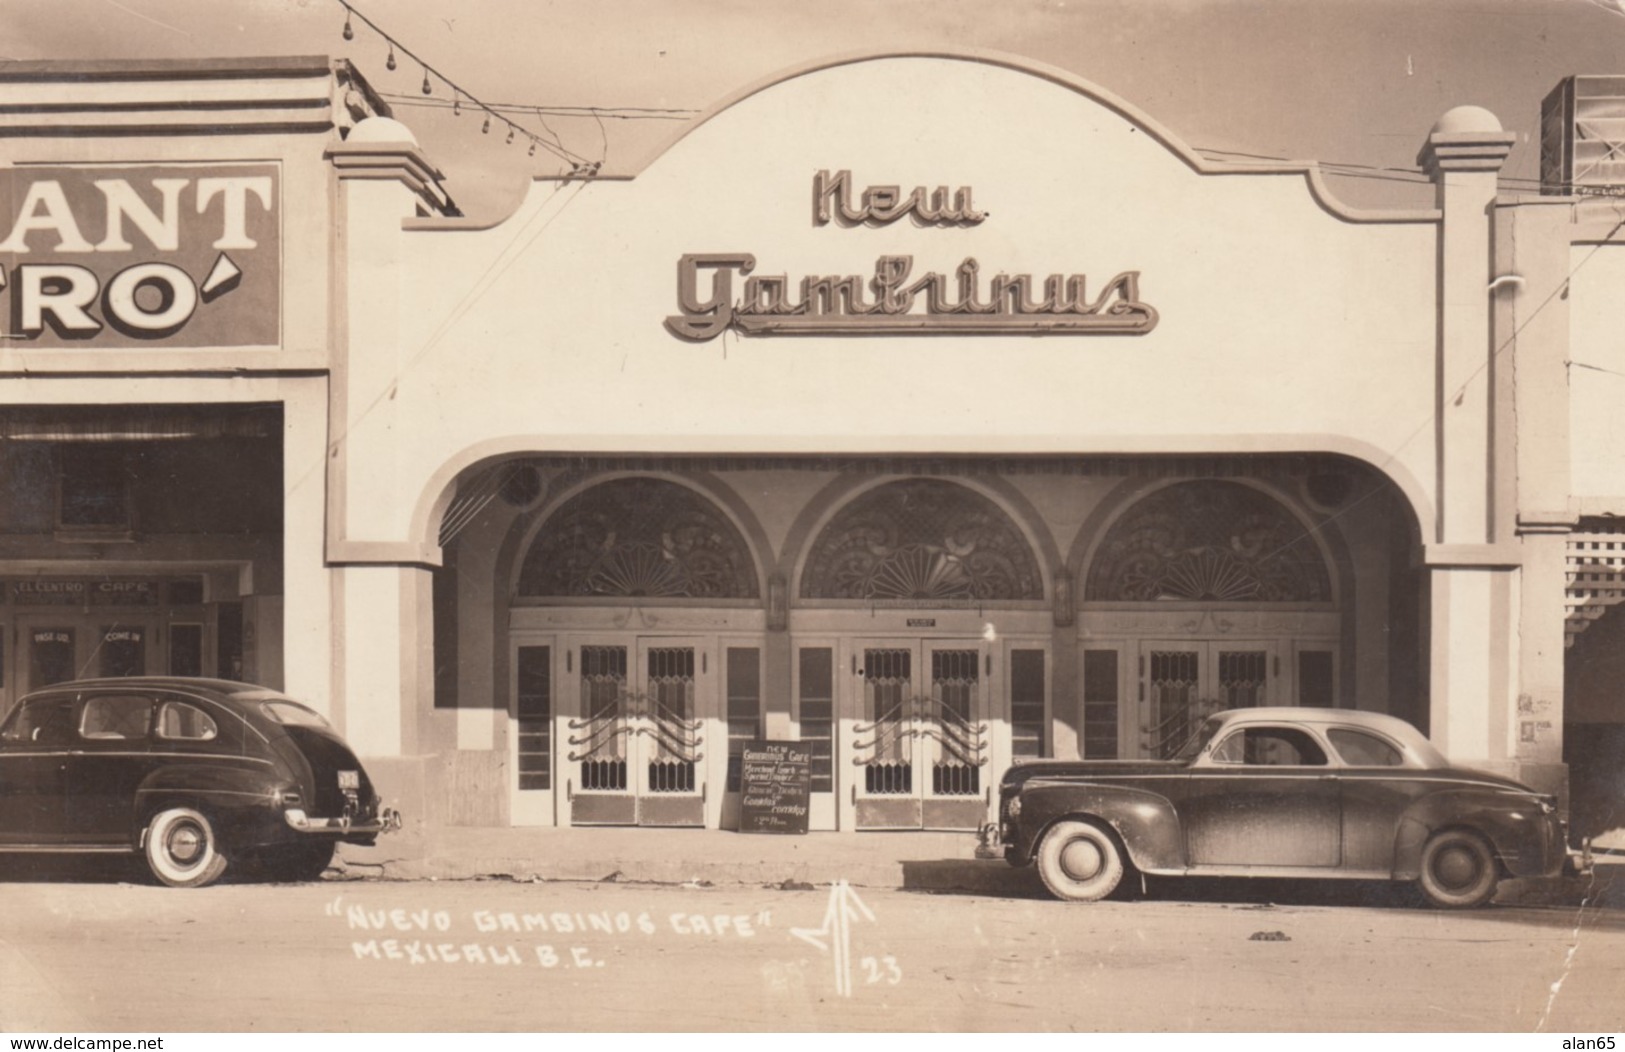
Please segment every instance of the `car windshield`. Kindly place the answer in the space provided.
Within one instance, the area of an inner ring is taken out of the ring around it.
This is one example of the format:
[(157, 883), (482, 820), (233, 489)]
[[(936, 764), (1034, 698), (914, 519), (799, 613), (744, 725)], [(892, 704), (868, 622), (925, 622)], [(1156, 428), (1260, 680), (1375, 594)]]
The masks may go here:
[(263, 702), (260, 708), (264, 714), (277, 722), (285, 725), (329, 728), (330, 724), (323, 716), (301, 704), (287, 698)]
[(1186, 741), (1171, 759), (1188, 762), (1200, 754), (1212, 740), (1219, 728), (1221, 721), (1216, 717), (1209, 717)]

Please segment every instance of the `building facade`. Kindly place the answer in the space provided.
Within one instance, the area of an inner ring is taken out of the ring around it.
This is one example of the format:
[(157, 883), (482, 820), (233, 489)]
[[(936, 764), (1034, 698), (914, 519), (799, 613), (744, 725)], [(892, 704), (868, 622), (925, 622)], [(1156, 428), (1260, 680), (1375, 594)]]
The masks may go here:
[[(1608, 521), (1625, 506), (1625, 460), (1612, 452), (1611, 267), (1615, 234), (1588, 197), (1498, 195), (1495, 176), (1513, 141), (1490, 113), (1464, 106), (1418, 134), (1419, 161), (1438, 186), (1432, 209), (1361, 212), (1338, 203), (1312, 166), (1214, 165), (1122, 100), (1062, 72), (985, 54), (864, 56), (794, 71), (725, 100), (654, 156), (623, 171), (537, 181), (513, 215), (491, 226), (457, 217), (414, 139), (345, 65), (316, 60), (200, 65), (0, 68), (0, 94), (65, 97), (49, 136), (16, 115), (0, 131), (0, 250), (12, 325), (0, 355), (0, 466), (11, 501), (0, 520), (7, 696), (69, 674), (174, 671), (242, 676), (286, 688), (326, 711), (408, 812), (452, 824), (730, 826), (737, 819), (740, 746), (757, 737), (811, 742), (813, 829), (971, 829), (987, 820), (997, 777), (1018, 756), (1166, 756), (1207, 712), (1247, 704), (1329, 705), (1389, 712), (1417, 723), (1452, 757), (1563, 791), (1565, 722), (1596, 742), (1625, 720), (1605, 684), (1570, 698), (1577, 650), (1608, 627)], [(206, 135), (172, 102), (211, 98)], [(112, 127), (102, 93), (126, 100)]]

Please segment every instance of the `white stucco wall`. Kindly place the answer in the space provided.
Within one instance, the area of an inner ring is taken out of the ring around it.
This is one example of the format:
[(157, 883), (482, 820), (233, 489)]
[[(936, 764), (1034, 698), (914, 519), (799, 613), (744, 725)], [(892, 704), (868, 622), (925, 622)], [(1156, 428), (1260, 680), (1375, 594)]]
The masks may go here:
[(1619, 324), (1620, 289), (1625, 288), (1625, 245), (1578, 244), (1572, 247), (1569, 286), (1571, 337), (1569, 363), (1571, 467), (1573, 495), (1581, 501), (1603, 501), (1614, 511), (1625, 511), (1625, 416), (1620, 410), (1625, 404), (1625, 331)]
[[(1432, 482), (1436, 229), (1431, 223), (1352, 223), (1321, 207), (1302, 174), (1200, 174), (1148, 131), (1073, 86), (981, 61), (909, 57), (857, 62), (795, 76), (722, 109), (629, 180), (537, 184), (515, 216), (492, 230), (403, 232), (399, 295), (353, 299), (344, 474), (346, 540), (421, 542), (432, 536), (430, 506), (452, 472), (478, 455), (508, 450), (1069, 452), (1331, 450), (1365, 456), (1426, 504)], [(753, 252), (759, 275), (871, 275), (878, 256), (912, 254), (916, 276), (977, 258), (985, 281), (995, 273), (1086, 274), (1094, 291), (1121, 271), (1139, 270), (1141, 298), (1161, 314), (1149, 335), (767, 337), (680, 341), (661, 322), (677, 310), (677, 262), (684, 253)], [(976, 227), (921, 227), (904, 220), (879, 228), (813, 224), (812, 177), (820, 170), (851, 169), (855, 185), (970, 186), (987, 219)], [(367, 311), (399, 314), (370, 328)], [(368, 337), (395, 331), (399, 347)]]

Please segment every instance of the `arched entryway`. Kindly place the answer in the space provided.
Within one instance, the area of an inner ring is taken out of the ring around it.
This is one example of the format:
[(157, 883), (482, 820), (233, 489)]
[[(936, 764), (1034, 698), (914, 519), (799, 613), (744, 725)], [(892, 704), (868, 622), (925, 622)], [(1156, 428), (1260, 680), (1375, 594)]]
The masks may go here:
[(1207, 715), (1223, 709), (1274, 704), (1338, 705), (1344, 610), (1322, 535), (1264, 486), (1239, 480), (1198, 479), (1171, 482), (1126, 500), (1089, 550), (1084, 573), (1082, 613), (1085, 753), (1091, 756), (1166, 757), (1178, 749)]
[(1045, 603), (1045, 574), (1031, 542), (1012, 515), (989, 495), (954, 479), (904, 478), (874, 484), (836, 507), (806, 546), (791, 623), (799, 672), (797, 706), (800, 735), (817, 741), (827, 772), (820, 782), (820, 821), (848, 829), (974, 829), (988, 819), (995, 781), (1012, 757), (1012, 727), (1041, 743), (1044, 730), (1048, 613)]
[(518, 824), (717, 826), (738, 779), (729, 764), (740, 742), (760, 736), (762, 595), (759, 567), (741, 528), (715, 501), (691, 485), (664, 477), (631, 476), (594, 482), (563, 498), (537, 523), (516, 566), (510, 613), (514, 772), (512, 816)]

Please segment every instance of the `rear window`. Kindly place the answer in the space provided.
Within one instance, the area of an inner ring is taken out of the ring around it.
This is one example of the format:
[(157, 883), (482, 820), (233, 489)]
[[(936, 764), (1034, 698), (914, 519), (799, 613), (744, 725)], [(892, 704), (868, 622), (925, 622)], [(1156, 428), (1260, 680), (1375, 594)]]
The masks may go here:
[(1333, 745), (1348, 766), (1402, 766), (1404, 762), (1403, 754), (1391, 744), (1378, 737), (1361, 731), (1341, 728), (1332, 728), (1327, 733)]
[(326, 728), (330, 726), (327, 720), (317, 712), (291, 700), (282, 699), (263, 702), (260, 709), (268, 717), (284, 725)]

